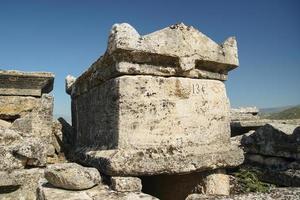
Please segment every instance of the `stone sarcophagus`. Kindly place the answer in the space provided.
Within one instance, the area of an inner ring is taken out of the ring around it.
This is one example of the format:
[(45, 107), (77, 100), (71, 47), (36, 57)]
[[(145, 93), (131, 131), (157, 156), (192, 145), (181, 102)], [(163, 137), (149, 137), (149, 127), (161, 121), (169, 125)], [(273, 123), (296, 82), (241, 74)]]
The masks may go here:
[(223, 44), (219, 45), (197, 30), (183, 24), (177, 24), (144, 36), (139, 35), (135, 29), (128, 24), (115, 24), (112, 29), (109, 38), (107, 52), (77, 79), (71, 77), (67, 78), (66, 89), (72, 99), (72, 121), (76, 136), (77, 159), (81, 162), (98, 168), (102, 173), (115, 176), (136, 176), (166, 174), (181, 174), (237, 166), (243, 161), (243, 152), (230, 144), (230, 107), (223, 81), (227, 79), (228, 72), (238, 66), (237, 46), (235, 38), (228, 38)]

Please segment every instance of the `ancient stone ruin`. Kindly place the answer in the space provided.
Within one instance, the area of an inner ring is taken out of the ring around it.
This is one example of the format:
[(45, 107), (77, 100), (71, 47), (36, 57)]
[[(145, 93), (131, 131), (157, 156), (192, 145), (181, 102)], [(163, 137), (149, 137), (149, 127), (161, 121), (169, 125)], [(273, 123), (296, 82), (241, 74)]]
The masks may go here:
[[(42, 72), (0, 71), (0, 200), (72, 200), (76, 199), (85, 200), (141, 200), (160, 200), (247, 199), (285, 199), (298, 200), (300, 196), (300, 126), (299, 119), (291, 122), (259, 118), (259, 110), (255, 107), (231, 109), (224, 82), (228, 77), (228, 72), (239, 66), (236, 39), (231, 37), (219, 45), (193, 27), (177, 24), (147, 35), (141, 36), (130, 24), (114, 24), (110, 33), (106, 52), (85, 72), (77, 78), (70, 76), (66, 77), (66, 92), (71, 95), (72, 113), (72, 126), (62, 118), (53, 119), (53, 97), (50, 93), (53, 87), (54, 74)], [(258, 179), (286, 188), (272, 188), (266, 193), (251, 193), (256, 186)], [(237, 172), (247, 168), (259, 169), (258, 177), (246, 170), (251, 177), (249, 186)]]
[[(53, 73), (25, 73), (17, 71), (0, 71), (0, 153), (1, 157), (0, 168), (0, 185), (7, 193), (1, 194), (0, 197), (10, 199), (34, 199), (38, 179), (43, 176), (43, 171), (40, 167), (46, 166), (48, 159), (54, 156), (55, 151), (52, 145), (52, 122), (53, 100), (52, 95), (48, 94), (52, 89), (54, 78)], [(10, 193), (7, 191), (16, 191)]]
[[(96, 167), (102, 173), (110, 176), (141, 177), (143, 186), (143, 191), (163, 199), (182, 199), (194, 190), (203, 190), (202, 192), (210, 194), (229, 194), (229, 182), (223, 169), (237, 166), (243, 162), (243, 151), (230, 144), (230, 107), (223, 81), (227, 79), (228, 72), (238, 66), (237, 44), (235, 38), (230, 37), (223, 44), (219, 45), (194, 28), (180, 24), (174, 25), (147, 35), (142, 36), (132, 27), (128, 24), (115, 24), (111, 30), (107, 50), (104, 55), (76, 80), (70, 76), (67, 80), (67, 91), (72, 97), (72, 121), (76, 136), (75, 143), (77, 161), (85, 165)], [(152, 186), (164, 182), (157, 189)]]

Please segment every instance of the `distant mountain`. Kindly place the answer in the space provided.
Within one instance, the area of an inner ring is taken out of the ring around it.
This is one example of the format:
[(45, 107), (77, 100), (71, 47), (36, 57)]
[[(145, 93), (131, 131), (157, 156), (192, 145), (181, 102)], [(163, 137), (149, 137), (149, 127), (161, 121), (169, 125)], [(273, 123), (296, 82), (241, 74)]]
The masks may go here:
[(299, 106), (297, 105), (292, 105), (288, 106), (277, 107), (265, 108), (261, 108), (259, 109), (260, 113), (267, 114), (280, 112), (288, 109), (294, 107)]
[(262, 115), (264, 118), (273, 119), (300, 119), (300, 105), (296, 106), (287, 108), (282, 110), (283, 109), (278, 109), (280, 110), (276, 112), (266, 113), (262, 113)]

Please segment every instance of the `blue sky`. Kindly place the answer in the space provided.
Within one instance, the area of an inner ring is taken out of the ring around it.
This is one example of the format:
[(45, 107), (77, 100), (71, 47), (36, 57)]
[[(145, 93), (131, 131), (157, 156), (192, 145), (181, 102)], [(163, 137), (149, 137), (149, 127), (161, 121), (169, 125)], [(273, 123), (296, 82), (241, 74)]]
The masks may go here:
[(54, 89), (53, 93), (55, 97), (55, 114), (70, 115), (70, 100), (64, 89), (64, 78), (69, 74), (78, 76), (94, 62), (106, 49), (108, 33), (114, 23), (127, 22), (134, 26), (140, 34), (146, 34), (176, 23), (181, 22), (193, 26), (217, 42), (220, 43), (230, 36), (236, 36), (238, 42), (240, 66), (229, 74), (229, 79), (226, 83), (228, 94), (232, 107), (254, 105), (261, 107), (273, 107), (300, 104), (300, 0), (253, 0), (249, 1), (235, 0), (214, 0), (202, 1), (150, 0), (146, 1), (140, 0), (123, 1), (63, 0), (19, 0), (0, 0), (0, 69), (15, 69), (25, 71), (47, 71), (54, 72), (56, 76)]

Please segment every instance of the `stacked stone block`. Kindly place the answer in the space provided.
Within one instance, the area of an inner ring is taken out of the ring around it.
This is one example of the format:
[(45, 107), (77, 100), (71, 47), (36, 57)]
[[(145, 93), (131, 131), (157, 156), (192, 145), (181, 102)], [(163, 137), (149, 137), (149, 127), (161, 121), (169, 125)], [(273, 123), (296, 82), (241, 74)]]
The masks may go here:
[[(109, 38), (108, 47), (104, 55), (93, 64), (89, 69), (76, 79), (72, 77), (67, 77), (66, 90), (72, 97), (72, 123), (75, 131), (76, 157), (78, 162), (95, 167), (105, 174), (111, 176), (149, 176), (189, 174), (236, 166), (243, 162), (243, 152), (230, 143), (230, 108), (224, 83), (228, 76), (228, 72), (238, 66), (237, 46), (235, 38), (231, 37), (220, 45), (216, 43), (199, 31), (183, 24), (177, 24), (144, 36), (139, 35), (137, 31), (128, 24), (115, 24), (112, 29)], [(209, 191), (219, 191), (213, 189)]]

